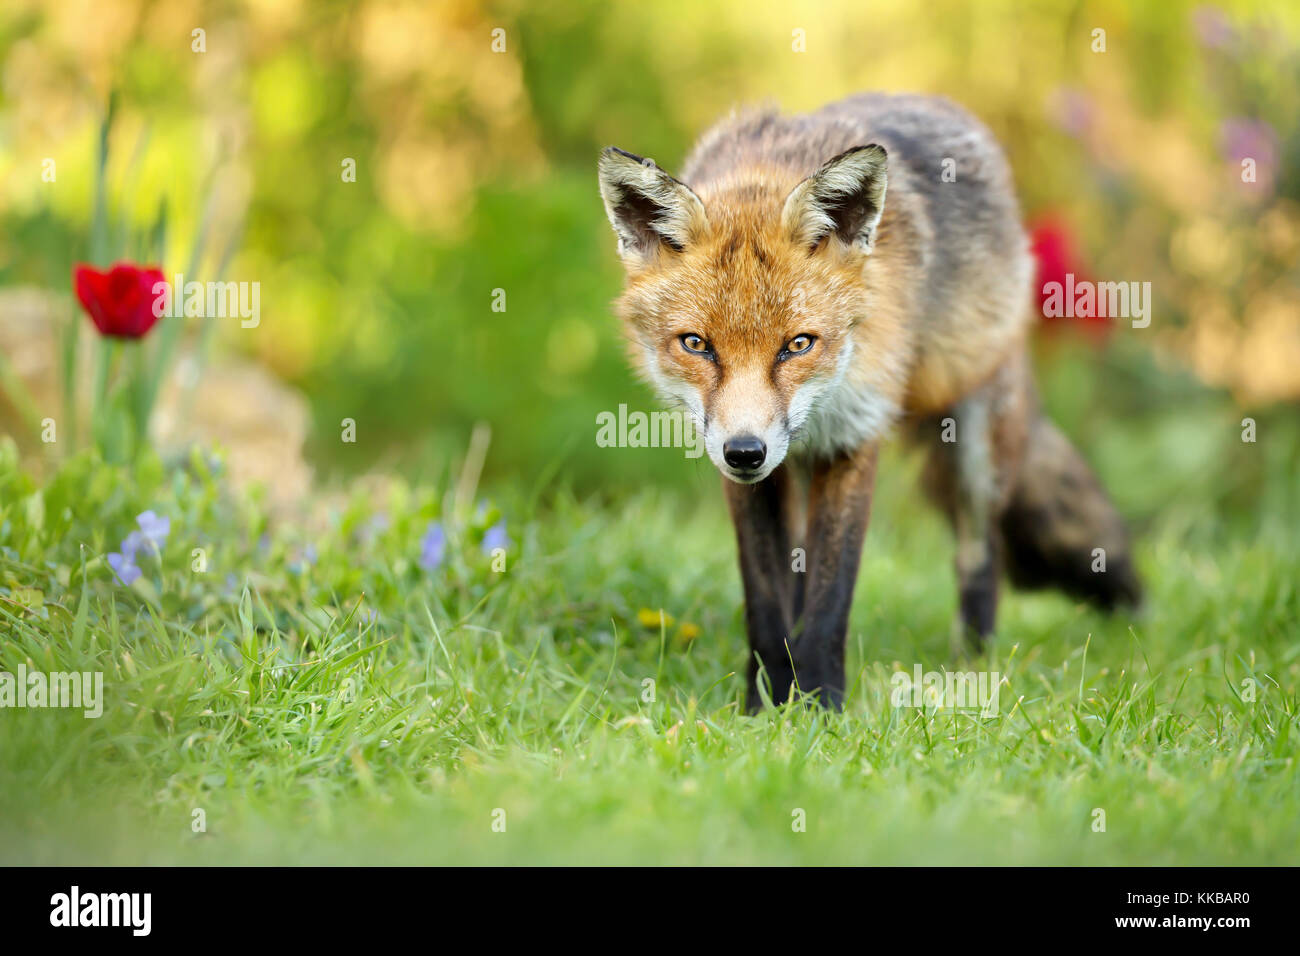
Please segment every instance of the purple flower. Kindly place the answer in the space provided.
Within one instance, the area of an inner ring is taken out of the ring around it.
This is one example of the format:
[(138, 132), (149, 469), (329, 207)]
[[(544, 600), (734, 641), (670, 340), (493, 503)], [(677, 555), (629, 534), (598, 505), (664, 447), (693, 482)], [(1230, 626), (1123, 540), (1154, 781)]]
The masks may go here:
[(1082, 91), (1074, 88), (1062, 87), (1055, 91), (1051, 99), (1051, 111), (1053, 119), (1059, 127), (1069, 135), (1078, 139), (1084, 138), (1092, 129), (1095, 116), (1095, 107), (1090, 97)]
[(142, 575), (140, 568), (134, 564), (134, 553), (128, 554), (112, 552), (107, 555), (107, 562), (117, 578), (125, 586), (129, 586)]
[(1270, 124), (1264, 121), (1245, 117), (1233, 117), (1223, 121), (1220, 131), (1223, 151), (1227, 158), (1237, 160), (1247, 157), (1272, 160), (1276, 158), (1277, 140), (1276, 134)]
[(489, 554), (497, 548), (506, 549), (510, 543), (506, 531), (506, 523), (504, 517), (485, 532), (481, 545), (483, 552)]
[(1254, 161), (1256, 182), (1266, 191), (1271, 187), (1279, 155), (1279, 146), (1277, 134), (1271, 125), (1265, 121), (1246, 117), (1233, 117), (1223, 121), (1220, 128), (1220, 141), (1223, 156), (1236, 167), (1240, 167), (1243, 160), (1249, 159)]
[(160, 550), (165, 543), (170, 531), (170, 517), (159, 517), (154, 511), (150, 510), (139, 515), (136, 520), (144, 537), (154, 550)]
[(1206, 5), (1195, 8), (1191, 15), (1194, 30), (1201, 45), (1207, 48), (1220, 50), (1227, 49), (1235, 43), (1237, 34), (1226, 14), (1218, 8), (1210, 5)]
[(441, 524), (436, 521), (431, 521), (421, 541), (421, 551), (419, 563), (424, 570), (431, 572), (441, 566), (445, 558), (446, 536)]

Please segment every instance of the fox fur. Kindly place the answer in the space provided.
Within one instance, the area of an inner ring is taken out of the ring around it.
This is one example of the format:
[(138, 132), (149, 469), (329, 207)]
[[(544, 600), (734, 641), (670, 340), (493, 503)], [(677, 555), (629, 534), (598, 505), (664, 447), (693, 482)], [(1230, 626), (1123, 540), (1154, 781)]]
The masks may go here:
[[(942, 98), (862, 93), (806, 115), (783, 115), (768, 109), (737, 112), (703, 135), (675, 179), (649, 160), (610, 146), (600, 156), (598, 182), (628, 276), (618, 304), (634, 363), (664, 398), (690, 410), (722, 475), (737, 534), (751, 650), (747, 703), (785, 702), (794, 687), (838, 708), (845, 692), (844, 644), (881, 441), (901, 425), (931, 447), (924, 486), (955, 528), (960, 628), (978, 650), (993, 631), (1000, 576), (1023, 586), (1055, 585), (1107, 607), (1136, 602), (1140, 594), (1123, 523), (1082, 458), (1040, 410), (1026, 353), (1035, 265), (1024, 230), (1007, 161), (991, 133), (963, 109)], [(1097, 547), (1105, 551), (1106, 571), (1093, 571)], [(791, 553), (804, 548), (806, 569)]]

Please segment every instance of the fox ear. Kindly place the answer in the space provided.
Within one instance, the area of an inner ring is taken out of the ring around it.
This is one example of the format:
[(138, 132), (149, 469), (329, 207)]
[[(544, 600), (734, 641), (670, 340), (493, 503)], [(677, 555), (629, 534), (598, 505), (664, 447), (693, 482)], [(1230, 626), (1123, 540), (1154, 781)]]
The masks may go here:
[(607, 214), (619, 240), (619, 254), (629, 263), (646, 261), (662, 244), (680, 252), (695, 235), (708, 226), (702, 201), (689, 188), (656, 166), (654, 162), (613, 147), (608, 147), (602, 151), (599, 163), (599, 183)]
[(787, 198), (782, 215), (784, 226), (795, 240), (811, 248), (833, 233), (846, 243), (868, 254), (872, 251), (883, 209), (887, 182), (887, 154), (883, 147), (873, 144), (851, 148), (826, 162), (819, 171), (796, 186)]

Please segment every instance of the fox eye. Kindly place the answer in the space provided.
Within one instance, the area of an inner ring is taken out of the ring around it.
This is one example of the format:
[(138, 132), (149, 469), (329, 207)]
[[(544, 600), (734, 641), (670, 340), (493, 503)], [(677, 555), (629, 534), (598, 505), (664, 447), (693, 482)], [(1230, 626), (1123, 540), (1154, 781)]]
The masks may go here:
[(801, 334), (789, 341), (783, 349), (782, 358), (803, 353), (809, 350), (812, 346), (815, 340), (815, 336), (805, 334)]
[(680, 342), (685, 350), (694, 354), (698, 354), (707, 356), (711, 356), (711, 349), (708, 343), (701, 336), (694, 334), (684, 334), (679, 337)]

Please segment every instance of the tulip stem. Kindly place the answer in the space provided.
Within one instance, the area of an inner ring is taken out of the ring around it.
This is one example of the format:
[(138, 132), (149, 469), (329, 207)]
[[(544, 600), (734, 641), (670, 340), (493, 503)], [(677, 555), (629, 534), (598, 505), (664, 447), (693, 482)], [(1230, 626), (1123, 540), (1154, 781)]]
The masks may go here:
[(115, 340), (109, 337), (102, 337), (97, 352), (93, 395), (94, 401), (91, 411), (91, 431), (99, 446), (103, 446), (103, 427), (108, 415), (107, 398), (109, 374), (117, 344)]
[(79, 410), (77, 404), (78, 380), (77, 376), (78, 350), (81, 328), (80, 317), (77, 313), (70, 313), (69, 320), (65, 325), (62, 360), (63, 412), (65, 420), (64, 428), (69, 452), (74, 452), (78, 446)]

